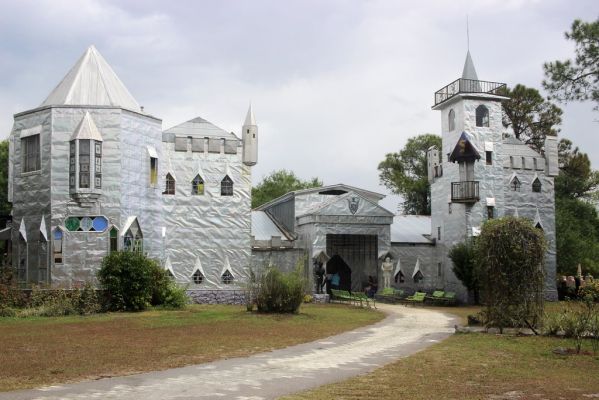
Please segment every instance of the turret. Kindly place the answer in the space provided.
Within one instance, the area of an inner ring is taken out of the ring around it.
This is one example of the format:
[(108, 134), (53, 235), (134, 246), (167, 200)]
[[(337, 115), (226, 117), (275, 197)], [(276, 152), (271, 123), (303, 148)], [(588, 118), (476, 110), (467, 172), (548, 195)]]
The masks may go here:
[(243, 152), (243, 162), (245, 165), (252, 166), (257, 164), (258, 140), (258, 129), (251, 104), (250, 104), (242, 130)]

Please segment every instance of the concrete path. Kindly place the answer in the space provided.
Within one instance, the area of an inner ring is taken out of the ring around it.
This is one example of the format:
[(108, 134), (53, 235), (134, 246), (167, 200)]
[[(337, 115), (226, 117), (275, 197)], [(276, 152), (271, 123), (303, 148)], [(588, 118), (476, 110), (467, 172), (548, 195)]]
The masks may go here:
[(144, 400), (187, 399), (226, 399), (249, 400), (270, 399), (345, 379), (368, 372), (401, 357), (410, 355), (451, 335), (454, 330), (455, 319), (440, 312), (419, 308), (383, 305), (379, 307), (389, 315), (379, 323), (318, 341), (260, 354), (245, 358), (238, 358), (156, 372), (30, 390), (0, 393), (0, 400), (41, 399), (69, 400), (80, 399), (140, 399)]

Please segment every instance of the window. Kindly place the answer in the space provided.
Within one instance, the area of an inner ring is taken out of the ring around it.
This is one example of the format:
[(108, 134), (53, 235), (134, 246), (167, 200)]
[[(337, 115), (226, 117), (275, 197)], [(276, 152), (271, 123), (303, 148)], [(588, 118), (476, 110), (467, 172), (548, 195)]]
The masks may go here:
[(483, 105), (481, 105), (476, 108), (476, 126), (479, 127), (489, 127), (489, 112), (487, 107)]
[(441, 240), (441, 227), (437, 227), (437, 240)]
[(540, 230), (540, 231), (544, 232), (544, 230), (540, 222), (538, 222), (535, 226), (535, 228)]
[(413, 278), (414, 283), (418, 283), (422, 281), (424, 278), (424, 277), (421, 271), (417, 271)]
[(150, 184), (153, 188), (157, 185), (158, 181), (158, 159), (155, 157), (150, 157)]
[(451, 109), (448, 114), (448, 130), (451, 131), (455, 130), (455, 113), (453, 109)]
[(192, 184), (192, 195), (203, 195), (204, 193), (204, 182), (200, 175), (199, 174), (193, 179)]
[(516, 177), (514, 177), (511, 182), (510, 185), (511, 190), (516, 191), (520, 191), (521, 184), (518, 178)]
[(169, 195), (174, 195), (175, 193), (175, 180), (172, 175), (169, 172), (166, 176), (165, 183), (165, 190), (162, 194)]
[(79, 188), (90, 188), (90, 139), (84, 140), (79, 140)]
[(95, 141), (95, 168), (94, 172), (95, 176), (95, 182), (94, 187), (97, 189), (101, 189), (102, 185), (102, 141)]
[(233, 196), (233, 182), (230, 177), (226, 175), (221, 182), (221, 196)]
[(103, 232), (107, 229), (108, 225), (108, 220), (103, 216), (87, 216), (81, 217), (71, 216), (65, 219), (65, 226), (68, 231), (75, 232)]
[(486, 156), (486, 165), (492, 165), (492, 151), (487, 151), (485, 152)]
[(36, 134), (21, 139), (22, 165), (22, 172), (29, 172), (36, 171), (41, 169), (40, 150), (40, 135)]
[(405, 281), (405, 277), (402, 271), (400, 270), (397, 274), (396, 273), (394, 277), (394, 281), (397, 285), (397, 283), (404, 283)]
[(131, 251), (139, 253), (143, 253), (143, 235), (138, 222), (136, 218), (131, 224), (129, 228), (125, 233), (123, 237), (123, 249), (126, 251)]
[(196, 270), (192, 276), (193, 282), (198, 285), (203, 283), (204, 279), (204, 277), (200, 270)]
[(542, 186), (540, 181), (539, 178), (537, 178), (533, 181), (532, 186), (532, 191), (537, 193), (541, 192), (541, 188)]
[(69, 158), (70, 156), (69, 165), (69, 187), (71, 190), (75, 190), (76, 186), (76, 143), (74, 140), (70, 142), (70, 147)]
[(118, 230), (114, 227), (112, 227), (109, 233), (109, 253), (112, 253), (118, 251)]
[(48, 244), (45, 238), (40, 234), (39, 248), (39, 252), (38, 257), (39, 255), (38, 266), (38, 282), (43, 283), (47, 282), (48, 276), (47, 272), (48, 260)]
[(170, 269), (166, 269), (166, 273), (169, 278), (173, 280), (175, 279), (175, 277), (173, 273)]
[(234, 279), (233, 275), (231, 274), (229, 270), (227, 270), (222, 274), (221, 278), (221, 282), (224, 284), (228, 285), (232, 283)]
[(61, 229), (57, 227), (54, 231), (53, 238), (53, 244), (54, 264), (63, 264), (63, 233)]
[(452, 203), (448, 203), (448, 213), (451, 214), (452, 214)]
[(19, 234), (18, 247), (18, 254), (17, 277), (17, 282), (27, 282), (28, 253), (28, 244), (22, 234)]
[(494, 207), (492, 206), (487, 206), (487, 215), (488, 219), (493, 219), (494, 217)]
[(440, 261), (437, 266), (438, 267), (437, 270), (438, 277), (441, 277), (442, 275), (442, 264)]

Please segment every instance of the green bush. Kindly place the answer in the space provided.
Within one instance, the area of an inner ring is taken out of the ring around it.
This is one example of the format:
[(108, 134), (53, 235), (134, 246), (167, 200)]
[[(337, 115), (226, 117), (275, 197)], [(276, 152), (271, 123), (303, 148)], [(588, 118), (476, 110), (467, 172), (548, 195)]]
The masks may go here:
[(26, 302), (26, 299), (23, 293), (19, 288), (14, 275), (14, 268), (8, 265), (0, 266), (0, 303), (3, 307), (16, 308), (25, 306)]
[(114, 252), (104, 258), (101, 268), (98, 272), (98, 279), (106, 292), (108, 308), (112, 310), (133, 311), (143, 310), (150, 305), (164, 305), (171, 308), (179, 308), (184, 307), (188, 300), (184, 289), (177, 286), (169, 277), (166, 272), (157, 262), (138, 253), (124, 251), (126, 252)]
[(472, 240), (467, 240), (453, 246), (449, 251), (448, 256), (451, 260), (453, 265), (452, 270), (454, 274), (462, 283), (467, 288), (469, 296), (475, 305), (479, 303), (479, 286), (477, 270), (476, 254), (474, 245)]
[(293, 272), (287, 273), (283, 273), (273, 266), (268, 266), (263, 273), (257, 276), (254, 275), (255, 282), (254, 289), (254, 300), (259, 312), (270, 313), (297, 313), (304, 299), (304, 289), (306, 284), (305, 280), (302, 276), (301, 268), (297, 268)]

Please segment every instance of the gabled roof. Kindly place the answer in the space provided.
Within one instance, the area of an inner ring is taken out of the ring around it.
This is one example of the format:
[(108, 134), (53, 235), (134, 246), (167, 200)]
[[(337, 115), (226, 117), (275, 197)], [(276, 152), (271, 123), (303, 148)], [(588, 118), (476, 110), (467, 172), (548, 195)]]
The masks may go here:
[(464, 66), (462, 75), (462, 79), (477, 80), (478, 80), (477, 74), (470, 54), (469, 50), (468, 50)]
[[(356, 215), (379, 216), (387, 217), (394, 216), (394, 214), (370, 199), (356, 192), (349, 192), (339, 196), (334, 196), (330, 199), (306, 210), (300, 215), (298, 217), (306, 215)], [(353, 210), (351, 204), (354, 203), (355, 207)]]
[(139, 105), (110, 66), (92, 44), (86, 51), (58, 85), (40, 106), (61, 105), (117, 106), (138, 112), (142, 112)]
[(457, 142), (456, 145), (449, 158), (451, 162), (462, 161), (472, 161), (475, 159), (480, 159), (481, 157), (476, 148), (472, 143), (469, 138), (465, 131), (463, 132)]
[(284, 240), (290, 240), (290, 238), (280, 229), (277, 226), (266, 212), (253, 210), (251, 212), (251, 234), (255, 240), (270, 240), (274, 236), (280, 236)]
[(505, 155), (512, 156), (535, 157), (540, 157), (542, 156), (526, 144), (520, 140), (512, 136), (508, 136), (503, 139), (503, 152)]
[(236, 135), (223, 129), (200, 117), (197, 117), (168, 129), (163, 132), (166, 134), (171, 134), (183, 136), (208, 137), (214, 137), (232, 139), (238, 139)]
[(391, 226), (391, 243), (411, 243), (432, 244), (432, 242), (429, 238), (431, 234), (431, 216), (411, 215), (396, 215)]
[(75, 130), (72, 135), (71, 140), (80, 139), (89, 139), (97, 141), (103, 141), (102, 137), (89, 112), (86, 112), (84, 116)]

